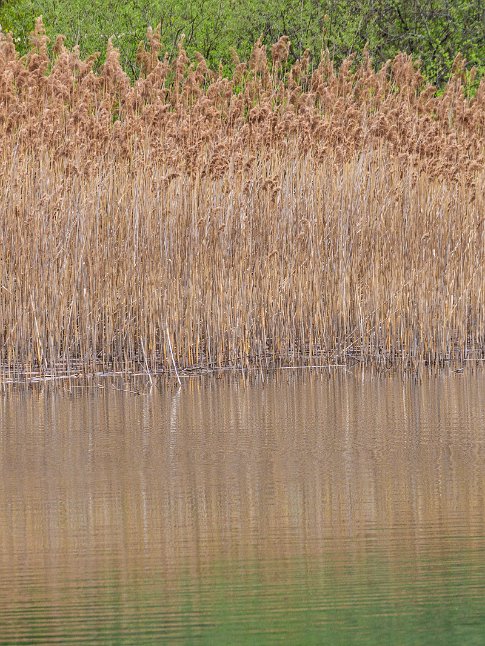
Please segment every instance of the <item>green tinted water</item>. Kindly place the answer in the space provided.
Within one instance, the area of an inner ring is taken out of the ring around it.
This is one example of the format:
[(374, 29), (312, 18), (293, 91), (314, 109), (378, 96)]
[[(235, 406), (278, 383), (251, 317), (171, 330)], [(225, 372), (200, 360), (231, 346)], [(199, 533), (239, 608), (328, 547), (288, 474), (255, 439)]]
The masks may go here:
[(485, 376), (467, 373), (430, 378), (418, 383), (397, 378), (359, 380), (353, 376), (285, 378), (255, 384), (207, 379), (187, 381), (179, 392), (164, 385), (146, 392), (138, 385), (123, 393), (108, 382), (91, 389), (46, 389), (6, 393), (0, 404), (0, 643), (149, 643), (268, 644), (485, 644)]

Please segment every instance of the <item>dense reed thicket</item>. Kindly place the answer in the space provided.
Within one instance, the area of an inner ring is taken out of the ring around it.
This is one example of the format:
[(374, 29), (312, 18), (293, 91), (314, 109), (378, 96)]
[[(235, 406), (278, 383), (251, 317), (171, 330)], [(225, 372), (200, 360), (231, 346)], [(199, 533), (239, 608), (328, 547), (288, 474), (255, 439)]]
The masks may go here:
[(4, 372), (107, 369), (160, 371), (170, 369), (173, 357), (181, 368), (365, 361), (412, 364), (481, 356), (485, 348), (485, 80), (473, 98), (465, 97), (462, 81), (463, 60), (456, 58), (454, 75), (441, 95), (425, 83), (410, 59), (401, 54), (375, 73), (368, 59), (354, 70), (350, 59), (337, 70), (327, 56), (313, 69), (308, 56), (287, 67), (288, 41), (282, 38), (268, 55), (258, 41), (249, 62), (237, 62), (232, 79), (210, 71), (202, 57), (191, 65), (181, 44), (176, 59), (160, 58), (158, 33), (149, 32), (150, 49), (137, 53), (144, 77), (132, 84), (120, 67), (117, 51), (110, 46), (99, 74), (92, 71), (94, 57), (83, 61), (58, 38), (50, 60), (42, 24), (38, 22), (30, 55), (20, 60), (10, 36), (0, 41), (0, 170), (1, 174), (0, 357)]

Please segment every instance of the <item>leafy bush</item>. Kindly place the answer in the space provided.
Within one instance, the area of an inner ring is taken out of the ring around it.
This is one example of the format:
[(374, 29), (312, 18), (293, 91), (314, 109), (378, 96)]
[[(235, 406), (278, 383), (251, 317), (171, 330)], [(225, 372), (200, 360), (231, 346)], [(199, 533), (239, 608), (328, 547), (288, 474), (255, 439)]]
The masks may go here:
[(50, 38), (60, 33), (65, 34), (67, 46), (79, 45), (83, 55), (98, 50), (104, 53), (109, 36), (120, 50), (122, 63), (131, 76), (137, 76), (136, 51), (138, 43), (144, 39), (147, 26), (161, 24), (162, 45), (168, 52), (174, 53), (181, 34), (185, 34), (185, 47), (190, 55), (199, 50), (213, 66), (230, 63), (230, 51), (233, 46), (243, 58), (248, 55), (254, 42), (262, 34), (266, 43), (274, 42), (284, 33), (291, 39), (290, 60), (295, 60), (306, 48), (317, 59), (323, 47), (328, 47), (332, 58), (339, 62), (351, 52), (361, 52), (366, 44), (377, 66), (401, 50), (422, 59), (423, 70), (429, 80), (441, 86), (448, 77), (455, 55), (459, 51), (466, 57), (469, 66), (478, 66), (479, 77), (485, 70), (485, 11), (481, 0), (169, 0), (128, 0), (121, 4), (112, 0), (25, 0), (7, 0), (0, 4), (0, 24), (4, 31), (13, 31), (19, 51), (28, 51), (29, 37), (37, 15), (42, 15)]

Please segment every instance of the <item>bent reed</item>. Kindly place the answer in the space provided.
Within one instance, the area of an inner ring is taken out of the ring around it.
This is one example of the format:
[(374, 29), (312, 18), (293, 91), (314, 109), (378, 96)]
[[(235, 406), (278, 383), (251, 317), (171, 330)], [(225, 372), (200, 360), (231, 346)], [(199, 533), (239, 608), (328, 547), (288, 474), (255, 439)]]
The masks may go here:
[(232, 78), (210, 70), (201, 56), (190, 63), (181, 43), (176, 59), (161, 58), (159, 32), (148, 30), (149, 47), (138, 49), (141, 77), (132, 84), (120, 66), (117, 51), (109, 44), (106, 63), (95, 73), (95, 56), (82, 61), (77, 50), (68, 50), (59, 36), (50, 55), (40, 19), (32, 39), (32, 52), (20, 59), (10, 36), (0, 36), (0, 205), (0, 336), (2, 376), (104, 370), (160, 372), (191, 369), (363, 362), (409, 366), (485, 356), (485, 80), (472, 98), (464, 92), (464, 61), (457, 56), (454, 74), (442, 94), (426, 84), (413, 62), (403, 53), (375, 72), (368, 57), (356, 67), (350, 58), (337, 70), (326, 52), (314, 67), (307, 55), (291, 67), (286, 63), (289, 43), (284, 37), (269, 52), (257, 41), (249, 62), (236, 61)]

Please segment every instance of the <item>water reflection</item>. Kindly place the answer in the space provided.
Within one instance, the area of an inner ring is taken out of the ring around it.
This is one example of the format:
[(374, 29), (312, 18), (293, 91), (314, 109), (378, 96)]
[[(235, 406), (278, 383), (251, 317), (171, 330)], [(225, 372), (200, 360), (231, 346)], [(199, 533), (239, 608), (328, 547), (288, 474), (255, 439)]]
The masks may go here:
[(320, 643), (324, 637), (336, 643), (374, 643), (385, 639), (397, 643), (429, 643), (431, 631), (445, 643), (458, 643), (484, 634), (485, 516), (484, 375), (435, 376), (417, 383), (396, 377), (357, 379), (353, 376), (282, 378), (261, 384), (212, 379), (190, 380), (179, 390), (166, 384), (145, 394), (118, 391), (112, 385), (75, 391), (44, 389), (8, 393), (0, 402), (0, 572), (1, 642), (109, 640), (131, 643), (165, 638), (225, 643), (282, 640)]

